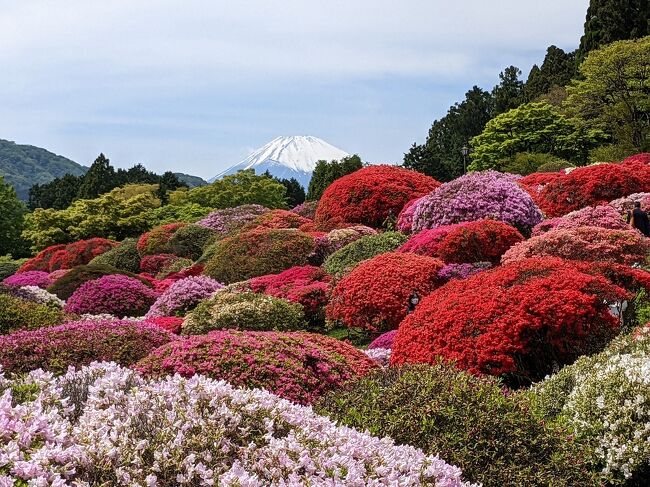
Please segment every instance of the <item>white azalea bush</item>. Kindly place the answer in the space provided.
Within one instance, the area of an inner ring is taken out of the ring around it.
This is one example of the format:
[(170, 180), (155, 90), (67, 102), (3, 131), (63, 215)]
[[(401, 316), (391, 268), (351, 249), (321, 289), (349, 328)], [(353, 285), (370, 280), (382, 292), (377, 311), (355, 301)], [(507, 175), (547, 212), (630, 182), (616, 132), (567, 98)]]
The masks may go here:
[(610, 482), (639, 482), (649, 476), (650, 467), (650, 329), (646, 326), (615, 340), (602, 353), (589, 357), (583, 357), (533, 388), (531, 393), (537, 410), (549, 420), (564, 422), (574, 432), (576, 439), (589, 445), (592, 452), (592, 462)]
[(111, 363), (95, 363), (59, 377), (38, 370), (20, 378), (10, 379), (0, 375), (0, 486), (83, 486), (100, 485), (146, 487), (177, 485), (206, 486), (409, 486), (424, 485), (445, 487), (470, 486), (461, 480), (461, 470), (410, 446), (396, 446), (392, 440), (376, 438), (350, 428), (338, 426), (326, 418), (316, 415), (310, 408), (296, 405), (264, 391), (236, 389), (226, 383), (198, 376), (187, 379), (175, 376), (160, 380), (146, 380), (134, 372)]

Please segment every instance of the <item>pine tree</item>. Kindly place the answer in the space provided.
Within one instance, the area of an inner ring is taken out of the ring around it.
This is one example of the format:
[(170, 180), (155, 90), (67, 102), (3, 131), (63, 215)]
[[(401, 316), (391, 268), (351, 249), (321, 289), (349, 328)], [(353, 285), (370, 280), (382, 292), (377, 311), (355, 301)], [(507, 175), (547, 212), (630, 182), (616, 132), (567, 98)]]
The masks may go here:
[(84, 177), (77, 196), (80, 199), (92, 199), (117, 187), (117, 180), (114, 168), (110, 165), (110, 161), (102, 153), (97, 158)]
[(532, 68), (524, 88), (524, 98), (528, 101), (536, 101), (539, 97), (548, 93), (555, 87), (562, 87), (567, 86), (576, 73), (575, 56), (575, 52), (567, 53), (557, 46), (551, 45), (547, 49), (541, 68), (536, 65)]
[(19, 200), (13, 187), (5, 182), (3, 176), (0, 176), (0, 256), (10, 254), (15, 257), (22, 257), (29, 250), (22, 240), (21, 235), (23, 227), (23, 221), (26, 210), (24, 203)]
[(494, 115), (500, 114), (517, 107), (522, 103), (522, 98), (524, 83), (518, 78), (521, 74), (521, 70), (514, 66), (510, 66), (499, 74), (500, 83), (492, 89), (492, 95), (494, 102)]

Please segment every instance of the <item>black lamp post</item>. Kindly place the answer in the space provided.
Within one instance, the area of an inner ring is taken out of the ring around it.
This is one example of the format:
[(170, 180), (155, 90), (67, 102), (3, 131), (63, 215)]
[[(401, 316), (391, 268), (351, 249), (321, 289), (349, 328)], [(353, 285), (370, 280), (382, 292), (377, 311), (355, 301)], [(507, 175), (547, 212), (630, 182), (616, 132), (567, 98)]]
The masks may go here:
[(461, 153), (463, 157), (463, 174), (467, 173), (466, 172), (466, 159), (470, 152), (470, 148), (466, 147), (468, 146), (463, 146), (461, 149)]

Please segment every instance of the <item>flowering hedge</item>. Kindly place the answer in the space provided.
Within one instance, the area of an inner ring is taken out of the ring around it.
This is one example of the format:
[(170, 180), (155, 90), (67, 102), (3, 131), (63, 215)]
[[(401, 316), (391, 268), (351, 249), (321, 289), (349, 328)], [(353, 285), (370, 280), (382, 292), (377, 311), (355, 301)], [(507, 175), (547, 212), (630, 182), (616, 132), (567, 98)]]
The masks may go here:
[(612, 206), (608, 205), (602, 205), (594, 207), (589, 206), (570, 213), (562, 217), (558, 217), (545, 220), (539, 224), (533, 229), (532, 236), (538, 236), (552, 229), (569, 229), (586, 226), (593, 227), (622, 230), (630, 229), (629, 225), (621, 218), (621, 214)]
[(141, 258), (137, 249), (137, 239), (126, 239), (117, 246), (109, 250), (94, 258), (90, 262), (91, 265), (108, 265), (117, 269), (134, 273), (140, 272), (140, 262)]
[(480, 220), (473, 222), (465, 222), (453, 225), (444, 226), (430, 230), (426, 230), (414, 235), (403, 245), (397, 250), (401, 252), (409, 252), (439, 258), (446, 262), (455, 263), (489, 262), (498, 263), (505, 252), (516, 243), (523, 241), (523, 236), (513, 227), (502, 222), (491, 220)]
[(624, 164), (633, 164), (637, 163), (646, 164), (650, 164), (650, 153), (646, 152), (644, 153), (640, 153), (630, 156), (620, 161)]
[(183, 326), (182, 333), (186, 335), (197, 335), (206, 333), (212, 330), (230, 329), (264, 331), (282, 331), (299, 330), (305, 328), (305, 317), (301, 305), (277, 297), (249, 292), (238, 292), (222, 291), (217, 293), (211, 298), (200, 303), (185, 319)]
[(247, 224), (254, 220), (259, 216), (272, 210), (259, 205), (253, 204), (248, 204), (232, 208), (222, 209), (213, 211), (203, 219), (196, 223), (197, 224), (211, 229), (221, 235), (226, 235), (238, 231)]
[(82, 321), (64, 323), (59, 326), (27, 331), (21, 331), (0, 337), (0, 364), (4, 372), (12, 373), (24, 373), (40, 368), (57, 373), (64, 373), (69, 366), (79, 366), (102, 360), (113, 361), (123, 365), (131, 365), (146, 356), (153, 350), (175, 339), (175, 335), (151, 323), (128, 321)]
[(623, 217), (634, 208), (634, 204), (638, 201), (641, 205), (641, 209), (645, 211), (650, 211), (650, 193), (635, 193), (630, 195), (613, 200), (608, 204), (611, 206)]
[(503, 255), (502, 263), (510, 263), (533, 257), (554, 256), (572, 260), (606, 262), (631, 265), (644, 263), (650, 252), (650, 242), (640, 232), (629, 229), (621, 230), (615, 230), (593, 227), (580, 227), (565, 229), (561, 228), (552, 230), (515, 245)]
[(155, 228), (143, 234), (138, 240), (137, 245), (137, 249), (141, 256), (165, 253), (168, 249), (168, 243), (177, 230), (187, 225), (186, 223), (180, 222), (163, 225)]
[(46, 290), (56, 295), (61, 299), (66, 300), (81, 286), (85, 283), (107, 275), (125, 275), (129, 277), (139, 279), (145, 284), (147, 281), (127, 271), (123, 271), (107, 265), (95, 264), (90, 264), (86, 266), (77, 266), (55, 281)]
[(396, 226), (397, 230), (406, 233), (410, 233), (412, 230), (412, 223), (414, 214), (418, 204), (425, 197), (423, 196), (415, 198), (411, 200), (403, 207), (398, 216)]
[(181, 332), (183, 322), (183, 318), (174, 316), (164, 316), (162, 317), (148, 317), (146, 320), (147, 323), (153, 324), (163, 329), (171, 332), (175, 334), (180, 334)]
[(65, 316), (61, 309), (54, 307), (13, 296), (8, 294), (0, 293), (0, 335), (6, 334), (18, 330), (27, 330), (58, 325), (64, 321)]
[(291, 267), (305, 265), (315, 248), (314, 239), (309, 235), (295, 229), (256, 229), (226, 238), (216, 244), (204, 270), (205, 274), (221, 282), (228, 284), (267, 274), (278, 273)]
[(310, 266), (301, 267), (293, 267), (280, 273), (257, 277), (250, 280), (249, 285), (252, 291), (285, 299), (302, 305), (307, 321), (316, 328), (324, 323), (324, 308), (328, 300), (329, 285), (331, 278), (325, 271), (318, 267)]
[(447, 264), (439, 271), (438, 276), (441, 281), (446, 282), (452, 279), (465, 279), (469, 277), (492, 267), (492, 264), (488, 262), (474, 262), (476, 263)]
[(314, 257), (315, 262), (323, 262), (327, 257), (349, 244), (365, 236), (372, 235), (376, 235), (377, 231), (369, 227), (361, 225), (356, 225), (350, 227), (332, 230), (326, 234), (318, 237), (315, 240), (316, 247)]
[(416, 363), (435, 363), (438, 358), (455, 361), (458, 366), (471, 372), (503, 376), (512, 384), (528, 383), (542, 378), (556, 367), (571, 362), (581, 355), (601, 348), (619, 328), (619, 320), (610, 313), (608, 305), (631, 297), (631, 293), (600, 275), (590, 275), (591, 265), (581, 265), (555, 258), (534, 258), (479, 273), (465, 280), (453, 280), (432, 293), (400, 324), (391, 357), (391, 364)]
[(377, 228), (382, 226), (387, 218), (396, 218), (404, 205), (414, 198), (427, 194), (440, 185), (436, 180), (423, 174), (394, 166), (382, 165), (366, 167), (338, 179), (327, 188), (320, 199), (316, 214), (316, 222), (327, 226), (341, 222), (357, 223)]
[(524, 234), (529, 233), (532, 228), (542, 220), (541, 212), (529, 194), (518, 186), (514, 176), (493, 171), (487, 171), (467, 174), (441, 186), (423, 199), (417, 206), (413, 217), (412, 230), (416, 232), (456, 223), (486, 219), (502, 221), (515, 227)]
[(183, 316), (196, 307), (199, 302), (208, 298), (224, 286), (217, 281), (206, 276), (192, 276), (175, 281), (170, 287), (159, 296), (146, 315), (148, 318), (169, 316)]
[(2, 281), (5, 285), (12, 286), (36, 286), (44, 289), (48, 287), (53, 283), (49, 273), (44, 271), (26, 271), (15, 274), (6, 278)]
[(43, 289), (36, 286), (24, 286), (20, 287), (0, 285), (0, 294), (7, 294), (19, 298), (23, 300), (42, 304), (53, 308), (62, 309), (65, 303), (64, 301), (60, 299), (55, 295)]
[(405, 253), (387, 253), (375, 257), (360, 264), (337, 283), (332, 292), (331, 298), (326, 310), (328, 320), (343, 322), (346, 326), (366, 329), (372, 331), (383, 331), (396, 328), (408, 312), (409, 298), (414, 291), (422, 298), (430, 293), (439, 285), (438, 273), (444, 264), (439, 260), (429, 257)]
[(140, 262), (140, 270), (151, 275), (155, 275), (157, 274), (170, 265), (182, 258), (175, 255), (164, 253), (166, 254), (145, 255)]
[(196, 260), (201, 256), (205, 248), (215, 237), (216, 233), (209, 228), (196, 224), (190, 224), (181, 227), (175, 231), (168, 241), (166, 247), (166, 252), (185, 258)]
[(113, 241), (102, 238), (91, 238), (93, 239), (79, 241), (65, 245), (64, 244), (48, 247), (37, 254), (34, 258), (30, 259), (23, 264), (18, 272), (23, 272), (36, 270), (50, 272), (59, 269), (69, 269), (79, 265), (87, 264), (94, 258), (119, 245), (118, 243)]
[(324, 393), (337, 387), (349, 380), (358, 378), (376, 367), (375, 363), (360, 351), (345, 342), (325, 336), (303, 332), (287, 332), (283, 333), (224, 330), (172, 342), (154, 351), (135, 366), (136, 370), (148, 375), (158, 376), (176, 373), (186, 377), (199, 374), (226, 381), (237, 387), (241, 386), (265, 389), (282, 397), (301, 404), (308, 404)]
[(318, 204), (318, 201), (305, 201), (292, 209), (291, 211), (305, 218), (312, 220), (314, 220)]
[(347, 272), (351, 271), (358, 263), (384, 253), (394, 251), (407, 240), (406, 236), (398, 232), (384, 232), (384, 233), (362, 237), (345, 246), (328, 257), (325, 261), (323, 265), (324, 270), (333, 276), (341, 276)]
[(77, 289), (66, 302), (65, 311), (72, 313), (91, 313), (96, 314), (107, 313), (117, 316), (141, 316), (145, 314), (156, 300), (157, 296), (155, 292), (137, 279), (122, 275), (106, 275), (98, 279), (86, 282)]
[(561, 216), (586, 206), (594, 206), (606, 204), (615, 199), (635, 193), (650, 191), (650, 166), (638, 164), (601, 164), (578, 168), (546, 185), (540, 192), (540, 204), (547, 216)]
[(368, 346), (368, 349), (375, 349), (379, 348), (384, 349), (392, 349), (393, 343), (398, 330), (392, 330), (382, 334), (371, 342)]
[(312, 223), (312, 220), (301, 216), (294, 212), (280, 209), (276, 209), (264, 213), (245, 225), (241, 230), (246, 231), (258, 228), (278, 229), (283, 228), (298, 228), (303, 225)]
[(558, 172), (539, 172), (530, 174), (518, 180), (517, 183), (523, 189), (530, 194), (534, 201), (539, 207), (539, 201), (538, 199), (541, 191), (547, 184), (560, 178), (565, 174), (563, 170)]
[[(6, 458), (0, 478), (6, 485), (54, 485), (169, 486), (174, 485), (248, 487), (291, 485), (389, 485), (398, 479), (401, 487), (415, 487), (425, 485), (451, 487), (470, 486), (461, 481), (461, 471), (435, 456), (428, 456), (410, 446), (397, 446), (388, 438), (380, 439), (334, 423), (302, 406), (295, 405), (263, 391), (236, 389), (225, 383), (198, 376), (188, 379), (176, 376), (158, 380), (147, 380), (129, 370), (107, 362), (71, 371), (59, 378), (38, 372), (12, 380), (0, 378), (0, 420), (5, 427), (0, 432), (0, 458)], [(21, 391), (31, 391), (27, 398)]]

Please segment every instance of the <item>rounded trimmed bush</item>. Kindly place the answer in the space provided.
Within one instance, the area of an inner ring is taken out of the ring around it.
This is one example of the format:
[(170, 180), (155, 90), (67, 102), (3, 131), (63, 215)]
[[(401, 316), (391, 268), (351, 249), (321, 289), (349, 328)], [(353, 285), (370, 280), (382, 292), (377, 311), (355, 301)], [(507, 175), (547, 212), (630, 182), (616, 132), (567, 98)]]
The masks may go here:
[(193, 309), (202, 301), (212, 296), (215, 292), (224, 287), (221, 283), (206, 276), (192, 276), (178, 280), (175, 282), (160, 295), (146, 314), (147, 318), (171, 316), (183, 316)]
[(236, 387), (244, 387), (265, 389), (279, 396), (301, 404), (308, 404), (326, 392), (336, 388), (347, 381), (364, 375), (376, 367), (375, 363), (364, 354), (352, 346), (336, 339), (320, 335), (303, 332), (283, 333), (224, 330), (176, 341), (159, 348), (140, 361), (135, 367), (139, 372), (152, 376), (159, 376), (177, 373), (184, 376), (199, 374), (228, 382)]
[(377, 349), (392, 349), (393, 343), (398, 330), (392, 330), (382, 334), (373, 340), (368, 346), (368, 350)]
[(166, 248), (167, 252), (183, 258), (191, 259), (193, 261), (199, 258), (202, 254), (205, 248), (215, 237), (216, 233), (209, 228), (196, 224), (190, 224), (181, 227), (173, 233), (167, 244)]
[(17, 297), (6, 294), (0, 294), (0, 335), (6, 334), (19, 330), (31, 330), (43, 327), (49, 327), (57, 325), (64, 321), (65, 315), (61, 309), (47, 305), (21, 299)]
[(316, 212), (318, 204), (318, 201), (306, 201), (291, 209), (291, 211), (303, 217), (311, 220), (315, 219)]
[(413, 218), (412, 229), (413, 233), (447, 225), (484, 219), (498, 220), (513, 226), (525, 235), (529, 234), (531, 229), (542, 220), (542, 214), (530, 195), (517, 185), (515, 176), (494, 171), (486, 171), (467, 174), (444, 184), (427, 196), (417, 205)]
[(0, 284), (0, 293), (5, 294), (22, 299), (26, 301), (34, 302), (58, 309), (62, 309), (65, 303), (64, 301), (60, 299), (55, 295), (50, 293), (44, 289), (34, 286), (23, 286), (21, 287), (7, 286)]
[(96, 257), (113, 248), (119, 245), (117, 242), (102, 238), (94, 238), (86, 240), (81, 240), (73, 243), (57, 245), (49, 247), (41, 251), (33, 258), (25, 262), (21, 267), (19, 272), (31, 271), (36, 270), (50, 272), (60, 269), (70, 269), (76, 266), (87, 264)]
[(328, 257), (323, 264), (325, 271), (334, 276), (340, 276), (351, 270), (359, 263), (380, 254), (394, 251), (400, 246), (406, 242), (407, 237), (399, 232), (384, 232), (384, 233), (362, 237), (345, 246)]
[(465, 279), (473, 275), (493, 267), (490, 262), (475, 262), (473, 263), (465, 263), (457, 264), (455, 263), (447, 264), (439, 271), (438, 276), (444, 283), (452, 279)]
[(559, 485), (588, 487), (598, 485), (586, 461), (584, 449), (570, 439), (569, 433), (557, 427), (551, 427), (533, 416), (527, 404), (522, 399), (504, 394), (498, 381), (488, 377), (479, 378), (458, 370), (450, 365), (425, 366), (421, 365), (378, 370), (339, 390), (328, 394), (315, 405), (315, 411), (349, 427), (365, 430), (376, 436), (393, 438), (397, 443), (413, 445), (459, 466), (467, 480), (481, 483), (486, 487)]
[(101, 314), (105, 313), (117, 316), (141, 316), (145, 314), (156, 300), (157, 294), (139, 280), (123, 275), (106, 275), (98, 279), (86, 282), (77, 289), (66, 302), (65, 310), (70, 313), (85, 314)]
[(9, 258), (0, 256), (0, 281), (16, 273), (21, 266), (25, 260), (13, 260)]
[(523, 241), (523, 237), (514, 227), (502, 222), (491, 220), (481, 220), (473, 222), (465, 222), (453, 225), (445, 226), (430, 230), (426, 230), (414, 235), (403, 245), (399, 248), (397, 252), (407, 252), (439, 258), (445, 262), (452, 263), (464, 263), (485, 262), (498, 263), (504, 253), (516, 243)]
[(615, 209), (622, 218), (627, 216), (628, 212), (632, 211), (635, 203), (638, 202), (641, 204), (641, 209), (647, 212), (650, 210), (650, 193), (647, 192), (643, 193), (635, 193), (611, 201), (608, 205)]
[(166, 253), (164, 254), (145, 255), (140, 262), (140, 270), (143, 272), (154, 276), (177, 261), (182, 260), (186, 262), (187, 260), (172, 254)]
[(301, 216), (294, 212), (280, 209), (276, 209), (262, 214), (246, 225), (242, 229), (242, 231), (246, 231), (259, 228), (277, 229), (284, 228), (299, 228), (303, 225), (313, 223), (312, 220)]
[(230, 208), (215, 210), (196, 224), (209, 228), (223, 236), (236, 232), (261, 215), (271, 211), (270, 209), (256, 204), (248, 204)]
[(640, 153), (632, 155), (622, 160), (621, 163), (626, 164), (634, 164), (638, 163), (643, 164), (650, 164), (650, 152), (643, 152), (645, 153)]
[(463, 280), (452, 280), (426, 297), (410, 315), (400, 324), (393, 348), (391, 363), (396, 365), (408, 363), (434, 363), (440, 358), (455, 362), (461, 368), (474, 373), (502, 376), (512, 385), (526, 384), (540, 379), (552, 372), (554, 368), (571, 362), (581, 355), (600, 350), (620, 328), (620, 321), (611, 314), (608, 304), (631, 298), (631, 294), (601, 275), (590, 274), (592, 266), (554, 258), (534, 258), (485, 271)]
[(291, 267), (306, 265), (315, 248), (314, 240), (310, 235), (295, 229), (258, 229), (242, 233), (232, 237), (228, 237), (216, 243), (210, 257), (205, 266), (204, 274), (226, 284), (242, 281), (254, 277), (281, 272)]
[(424, 197), (425, 196), (418, 197), (411, 200), (406, 204), (400, 212), (397, 219), (396, 228), (400, 231), (404, 233), (411, 233), (412, 227), (413, 217), (417, 206)]
[(438, 273), (444, 264), (439, 260), (429, 257), (405, 253), (385, 253), (361, 263), (337, 283), (332, 292), (329, 304), (326, 309), (327, 320), (342, 322), (345, 326), (373, 331), (384, 331), (396, 328), (408, 313), (409, 298), (414, 291), (422, 298), (430, 293), (439, 286)]
[(130, 238), (122, 241), (118, 246), (113, 248), (94, 258), (90, 261), (89, 265), (96, 266), (107, 265), (120, 270), (135, 273), (140, 272), (140, 262), (141, 258), (137, 249), (137, 239)]
[(44, 289), (52, 284), (52, 280), (48, 272), (40, 271), (27, 271), (9, 276), (2, 281), (4, 285), (21, 287), (22, 286), (36, 286)]
[(4, 372), (12, 374), (26, 373), (39, 368), (56, 373), (64, 373), (69, 366), (78, 367), (96, 361), (109, 361), (124, 365), (131, 365), (146, 356), (153, 350), (175, 339), (175, 335), (153, 324), (144, 322), (122, 321), (83, 321), (71, 322), (51, 328), (19, 332), (0, 337), (0, 363)]
[(160, 317), (147, 318), (146, 323), (151, 323), (173, 333), (177, 335), (181, 333), (182, 325), (184, 320), (180, 317), (174, 316), (164, 316)]
[(164, 225), (154, 228), (148, 232), (144, 233), (138, 240), (137, 245), (137, 249), (140, 255), (142, 256), (167, 253), (168, 243), (177, 230), (187, 225), (187, 223), (181, 222), (177, 222)]
[(377, 231), (369, 227), (360, 225), (332, 230), (326, 234), (316, 238), (315, 261), (321, 262), (335, 252), (347, 245), (365, 236), (372, 235), (376, 235)]
[(595, 227), (608, 229), (625, 230), (629, 230), (630, 226), (622, 219), (621, 215), (613, 206), (607, 205), (592, 207), (589, 206), (570, 213), (562, 217), (551, 218), (543, 221), (534, 228), (532, 234), (533, 237), (538, 236), (553, 229), (571, 229), (579, 227)]
[(316, 223), (327, 226), (343, 222), (361, 224), (376, 228), (381, 228), (387, 218), (396, 218), (404, 206), (414, 198), (426, 195), (441, 184), (434, 179), (421, 173), (394, 166), (384, 165), (375, 165), (366, 167), (335, 180), (325, 191), (320, 199), (316, 214)]
[(146, 280), (142, 279), (138, 276), (127, 271), (121, 270), (108, 265), (98, 264), (91, 264), (84, 266), (77, 266), (55, 281), (46, 290), (56, 295), (61, 299), (66, 300), (82, 285), (87, 282), (94, 280), (107, 275), (125, 275), (134, 279), (138, 279), (145, 284), (149, 285)]
[(250, 292), (232, 292), (224, 290), (217, 293), (211, 298), (200, 303), (185, 319), (182, 330), (183, 335), (195, 335), (204, 334), (212, 330), (231, 329), (259, 331), (288, 331), (305, 329), (305, 319), (302, 306), (277, 297)]

